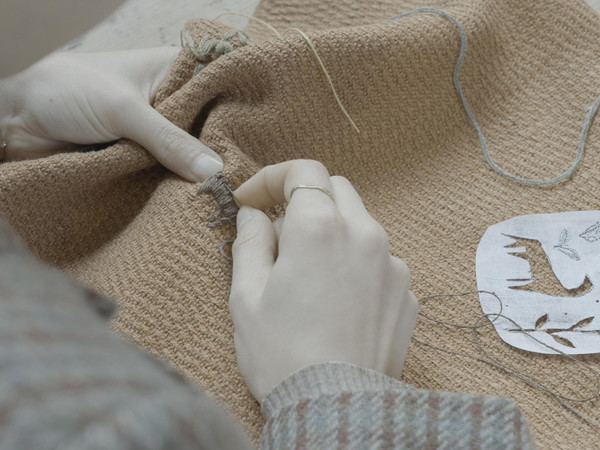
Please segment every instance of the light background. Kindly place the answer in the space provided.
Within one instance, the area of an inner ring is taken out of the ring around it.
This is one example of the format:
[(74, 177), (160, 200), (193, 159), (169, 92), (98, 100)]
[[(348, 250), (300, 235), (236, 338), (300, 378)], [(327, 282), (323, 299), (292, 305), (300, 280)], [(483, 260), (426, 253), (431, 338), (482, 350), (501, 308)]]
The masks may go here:
[[(86, 1), (82, 0), (0, 0), (0, 78), (16, 73), (57, 48), (64, 46), (76, 51), (97, 51), (179, 44), (179, 33), (186, 20), (197, 17), (212, 18), (225, 11), (236, 11), (251, 15), (260, 0), (125, 0)], [(246, 18), (228, 16), (221, 19), (241, 29), (248, 22)], [(600, 14), (600, 0), (585, 0), (596, 12)]]

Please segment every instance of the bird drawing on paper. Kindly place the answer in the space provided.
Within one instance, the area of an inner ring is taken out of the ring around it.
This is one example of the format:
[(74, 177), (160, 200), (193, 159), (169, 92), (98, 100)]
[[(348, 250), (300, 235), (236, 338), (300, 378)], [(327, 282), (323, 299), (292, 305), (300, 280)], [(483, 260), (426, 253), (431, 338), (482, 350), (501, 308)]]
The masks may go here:
[[(516, 283), (510, 287), (511, 289), (536, 292), (548, 295), (564, 297), (578, 297), (585, 294), (591, 290), (592, 284), (587, 275), (582, 284), (574, 289), (566, 289), (560, 282), (540, 241), (516, 236), (508, 236), (516, 240), (511, 244), (504, 247), (508, 249), (514, 249), (508, 254), (524, 259), (529, 263), (530, 269), (530, 277), (526, 278), (517, 278), (509, 279), (506, 281)], [(579, 260), (579, 256), (576, 251), (567, 247), (564, 243), (566, 239), (564, 234), (561, 234), (561, 238), (558, 244), (554, 246), (554, 250), (563, 253), (574, 260)]]

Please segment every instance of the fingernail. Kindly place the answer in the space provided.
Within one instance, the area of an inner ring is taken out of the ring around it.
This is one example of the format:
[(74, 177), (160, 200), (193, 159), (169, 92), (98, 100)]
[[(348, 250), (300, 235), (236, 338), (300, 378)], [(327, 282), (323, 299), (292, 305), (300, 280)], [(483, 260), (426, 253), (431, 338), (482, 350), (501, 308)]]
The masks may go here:
[(205, 180), (208, 178), (223, 170), (223, 163), (221, 158), (217, 155), (211, 155), (204, 153), (202, 153), (194, 160), (191, 166), (191, 172), (201, 180)]
[(237, 228), (241, 227), (247, 222), (254, 216), (254, 209), (250, 207), (246, 206), (242, 206), (238, 211), (237, 218)]

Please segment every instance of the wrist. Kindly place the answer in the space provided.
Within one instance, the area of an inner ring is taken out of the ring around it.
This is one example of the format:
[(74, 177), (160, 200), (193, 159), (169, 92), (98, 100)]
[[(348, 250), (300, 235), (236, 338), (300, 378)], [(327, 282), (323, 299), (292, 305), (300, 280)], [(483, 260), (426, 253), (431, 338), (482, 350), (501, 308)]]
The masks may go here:
[(271, 416), (276, 411), (306, 399), (316, 398), (323, 395), (335, 395), (343, 392), (350, 393), (387, 390), (411, 390), (415, 388), (376, 371), (358, 366), (353, 364), (335, 361), (311, 365), (299, 370), (285, 378), (266, 395), (261, 405), (264, 416)]

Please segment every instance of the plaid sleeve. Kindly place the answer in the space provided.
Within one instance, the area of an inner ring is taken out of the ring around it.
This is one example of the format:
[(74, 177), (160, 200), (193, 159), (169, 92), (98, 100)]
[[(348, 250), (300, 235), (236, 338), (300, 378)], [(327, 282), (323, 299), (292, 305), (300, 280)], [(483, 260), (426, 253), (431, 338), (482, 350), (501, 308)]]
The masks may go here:
[(310, 366), (289, 376), (268, 395), (261, 406), (266, 423), (261, 439), (262, 449), (392, 448), (397, 449), (531, 449), (535, 448), (526, 420), (515, 403), (506, 398), (417, 389), (374, 371), (343, 363), (332, 362)]

